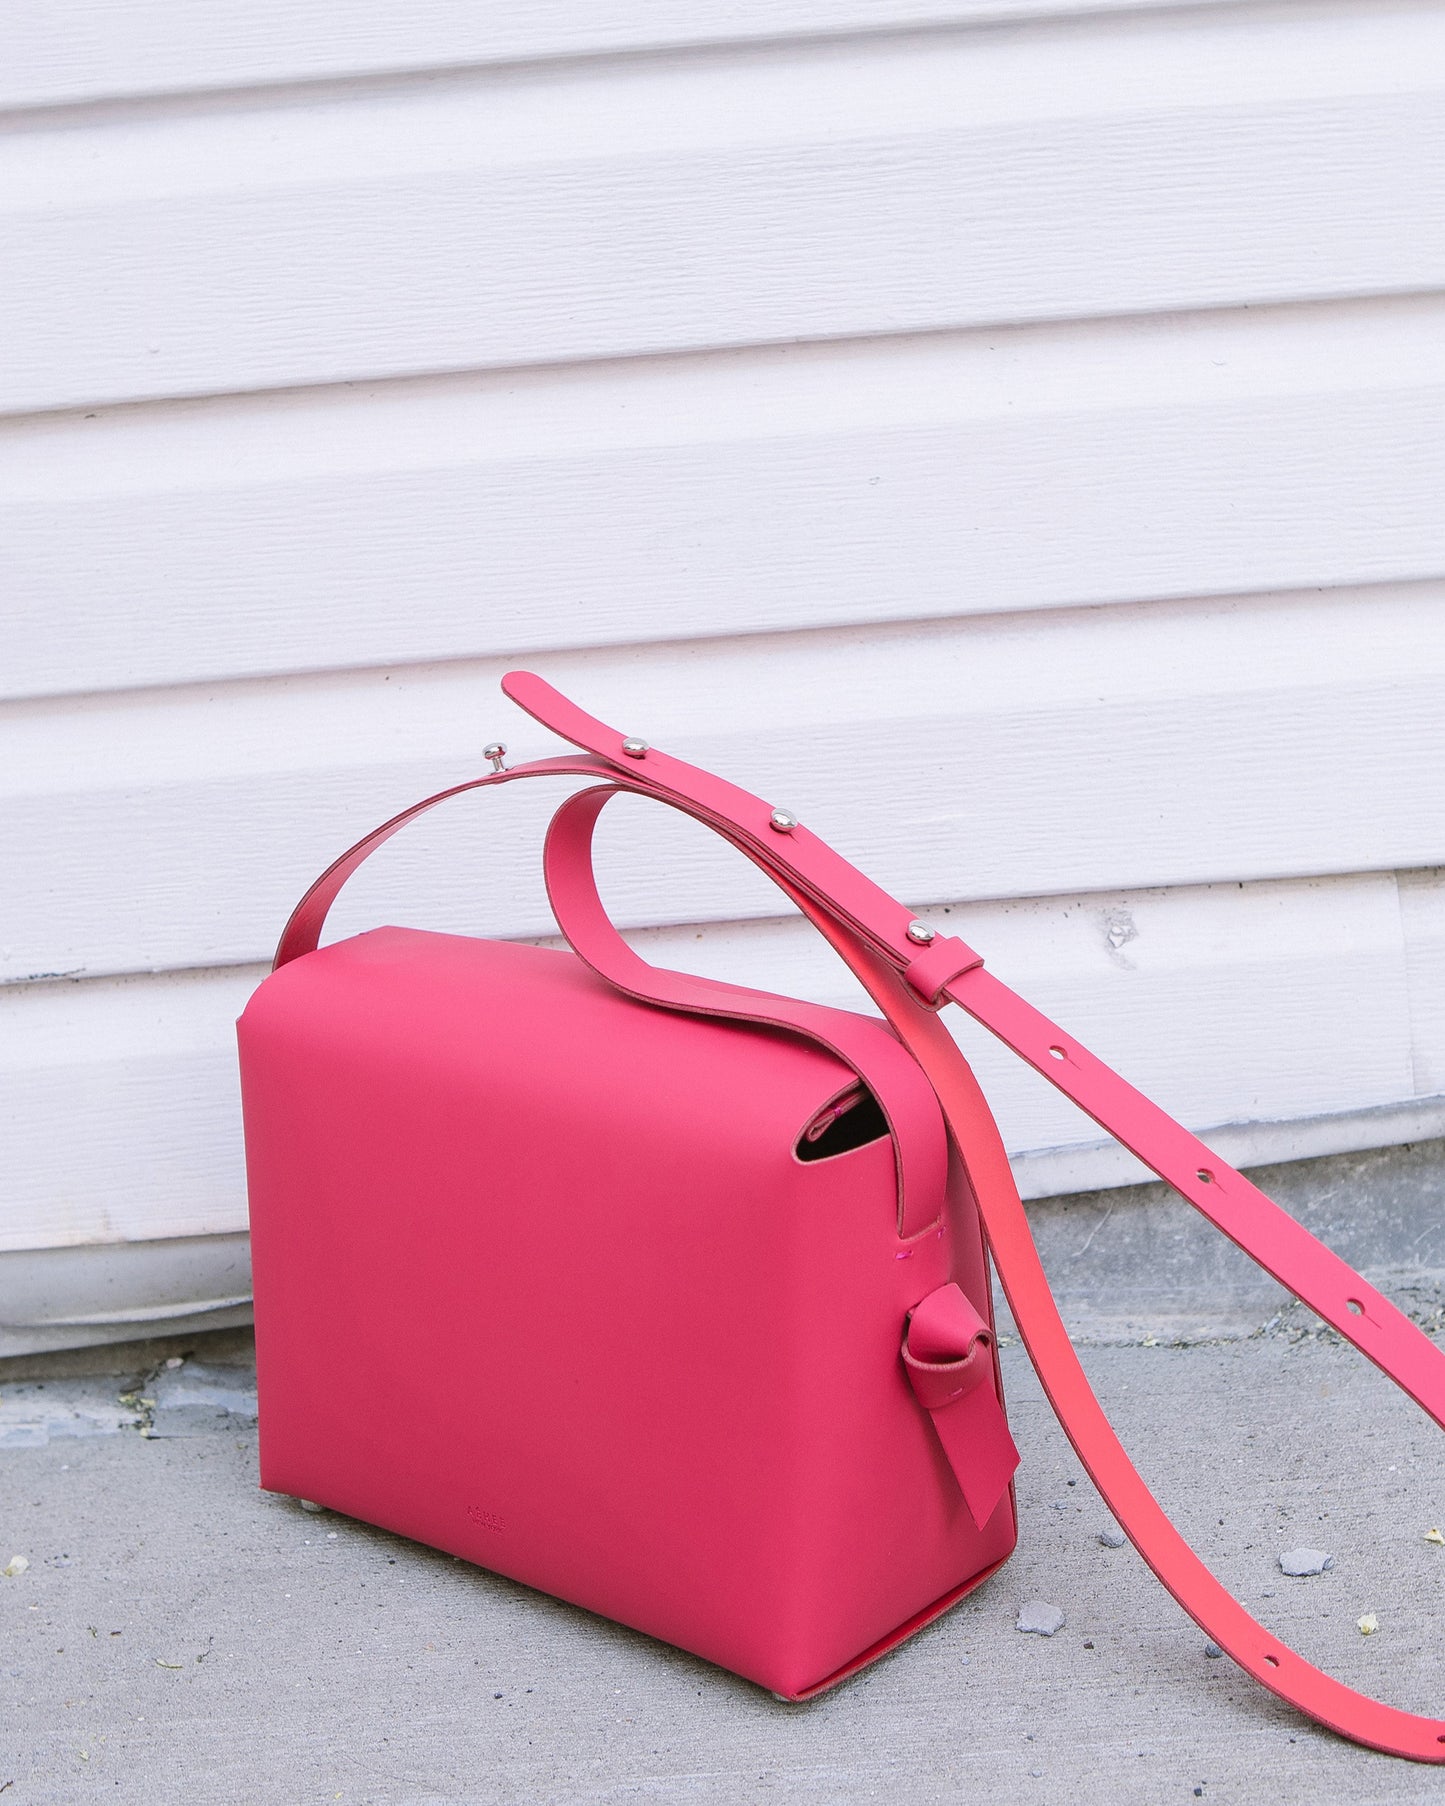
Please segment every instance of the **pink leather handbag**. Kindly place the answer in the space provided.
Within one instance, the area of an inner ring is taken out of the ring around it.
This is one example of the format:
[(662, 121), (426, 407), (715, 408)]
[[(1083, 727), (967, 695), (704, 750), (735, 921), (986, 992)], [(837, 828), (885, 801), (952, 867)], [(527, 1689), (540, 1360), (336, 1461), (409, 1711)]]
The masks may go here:
[[(1445, 1762), (1445, 1724), (1370, 1701), (1315, 1668), (1256, 1623), (1191, 1552), (1131, 1465), (1091, 1390), (1053, 1302), (988, 1104), (937, 1011), (956, 1002), (1044, 1074), (1445, 1424), (1445, 1357), (1403, 1314), (1204, 1145), (986, 971), (979, 953), (919, 921), (784, 811), (591, 718), (533, 674), (510, 674), (506, 694), (581, 752), (505, 768), (417, 804), (353, 846), (305, 895), (239, 1025), (253, 1247), (263, 1483), (428, 1543), (696, 1652), (792, 1700), (818, 1693), (875, 1659), (987, 1579), (1015, 1547), (1014, 1446), (1004, 1413), (990, 1309), (989, 1254), (1055, 1410), (1094, 1481), (1147, 1563), (1210, 1637), (1265, 1686), (1348, 1738), (1421, 1761)], [(622, 789), (654, 798), (714, 828), (792, 898), (859, 976), (885, 1021), (653, 968), (627, 947), (602, 909), (591, 868), (592, 830), (605, 803)], [(561, 803), (545, 842), (547, 891), (573, 953), (386, 927), (317, 949), (328, 907), (361, 861), (412, 818), (458, 792), (540, 775), (597, 780)]]

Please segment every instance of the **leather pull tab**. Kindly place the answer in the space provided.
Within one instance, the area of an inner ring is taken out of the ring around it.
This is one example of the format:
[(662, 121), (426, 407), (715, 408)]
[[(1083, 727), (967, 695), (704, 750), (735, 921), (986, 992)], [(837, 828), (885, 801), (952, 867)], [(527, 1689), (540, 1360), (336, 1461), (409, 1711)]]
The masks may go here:
[(951, 1282), (934, 1291), (911, 1311), (902, 1346), (902, 1357), (916, 1397), (929, 1414), (975, 1524), (981, 1529), (998, 1506), (1020, 1461), (994, 1381), (993, 1336), (984, 1320), (957, 1285)]

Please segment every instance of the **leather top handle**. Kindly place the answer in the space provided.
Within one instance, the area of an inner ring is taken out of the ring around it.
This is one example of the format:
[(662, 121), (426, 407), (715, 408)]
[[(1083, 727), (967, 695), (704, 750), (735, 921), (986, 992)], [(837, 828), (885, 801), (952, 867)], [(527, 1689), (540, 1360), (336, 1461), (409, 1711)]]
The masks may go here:
[(1346, 1687), (1282, 1644), (1241, 1607), (1189, 1547), (1136, 1471), (1094, 1394), (1062, 1321), (1034, 1244), (996, 1123), (974, 1075), (936, 1012), (946, 1001), (956, 1002), (1076, 1102), (1280, 1282), (1344, 1335), (1445, 1427), (1445, 1354), (1374, 1288), (1199, 1140), (983, 969), (982, 957), (954, 937), (939, 937), (789, 815), (741, 789), (599, 723), (532, 673), (511, 673), (502, 686), (521, 707), (592, 757), (541, 760), (451, 788), (394, 817), (339, 858), (307, 892), (282, 933), (277, 966), (314, 949), (331, 902), (362, 860), (411, 819), (449, 797), (490, 784), (538, 775), (590, 777), (665, 802), (713, 828), (759, 866), (797, 903), (860, 979), (933, 1085), (976, 1194), (985, 1233), (1019, 1331), (1062, 1426), (1096, 1486), (1158, 1579), (1204, 1631), (1263, 1686), (1352, 1741), (1417, 1761), (1445, 1764), (1445, 1722), (1385, 1705)]

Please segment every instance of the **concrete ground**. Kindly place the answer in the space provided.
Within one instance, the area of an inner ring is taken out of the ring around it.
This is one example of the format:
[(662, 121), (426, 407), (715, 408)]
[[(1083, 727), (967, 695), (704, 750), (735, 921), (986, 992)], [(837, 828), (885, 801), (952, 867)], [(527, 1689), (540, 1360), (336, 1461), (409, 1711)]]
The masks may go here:
[[(989, 1585), (876, 1667), (814, 1703), (793, 1707), (680, 1652), (365, 1525), (258, 1492), (244, 1338), (231, 1334), (183, 1365), (147, 1375), (85, 1375), (85, 1356), (49, 1356), (0, 1374), (0, 1567), (21, 1554), (29, 1566), (0, 1577), (0, 1806), (280, 1803), (563, 1802), (1105, 1802), (1445, 1802), (1445, 1774), (1359, 1750), (1311, 1727), (1219, 1658), (1128, 1549), (1099, 1545), (1109, 1518), (1059, 1433), (1018, 1346), (1006, 1349), (1011, 1414), (1022, 1451), (1020, 1552)], [(1295, 1330), (1210, 1346), (1095, 1347), (1085, 1357), (1131, 1448), (1219, 1573), (1269, 1624), (1344, 1677), (1411, 1708), (1445, 1710), (1445, 1548), (1426, 1539), (1445, 1518), (1445, 1440), (1350, 1350)], [(1330, 1551), (1335, 1565), (1314, 1579), (1284, 1579), (1276, 1556), (1300, 1544)], [(1067, 1620), (1051, 1639), (1014, 1629), (1021, 1602), (1053, 1601)], [(1370, 1611), (1380, 1627), (1366, 1638), (1356, 1622)]]

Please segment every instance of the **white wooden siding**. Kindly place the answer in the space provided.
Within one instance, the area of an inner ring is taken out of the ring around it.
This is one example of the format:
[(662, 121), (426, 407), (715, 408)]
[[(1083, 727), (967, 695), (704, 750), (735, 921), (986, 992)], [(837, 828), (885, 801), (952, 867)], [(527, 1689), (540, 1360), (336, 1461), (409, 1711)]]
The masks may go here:
[[(406, 801), (476, 772), (482, 742), (500, 733), (521, 756), (549, 746), (495, 691), (509, 664), (533, 664), (598, 712), (785, 802), (921, 911), (960, 925), (995, 967), (1238, 1159), (1271, 1159), (1445, 1131), (1445, 101), (1445, 5), (1154, 6), (1015, 0), (738, 0), (732, 5), (384, 9), (367, 0), (308, 9), (67, 0), (10, 8), (0, 32), (0, 166), (4, 627), (0, 650), (0, 1266), (27, 1302), (0, 1311), (0, 1350), (233, 1314), (244, 1208), (230, 1027), (299, 891), (343, 844)], [(608, 897), (656, 958), (845, 1002), (849, 985), (761, 879), (688, 825), (624, 807), (606, 835)], [(537, 939), (551, 933), (535, 862), (546, 798), (511, 791), (453, 806), (380, 856), (336, 912), (340, 931), (387, 919)], [(1137, 1174), (1047, 1087), (964, 1025), (1030, 1195)]]
[(153, 113), (12, 134), (0, 144), (0, 195), (14, 293), (0, 301), (0, 334), (19, 350), (0, 372), (0, 405), (17, 410), (792, 340), (1439, 288), (1445, 277), (1445, 15), (1367, 6), (1357, 15), (1261, 17), (1222, 8), (1194, 18), (1117, 20), (1109, 34), (1052, 28), (587, 65), (278, 105)]
[(1108, 603), (1439, 578), (1445, 566), (1445, 297), (865, 340), (858, 342), (100, 410), (0, 422), (0, 472), (26, 604), (0, 659), (0, 695), (22, 696), (642, 642)]
[[(1445, 789), (1429, 775), (1445, 767), (1445, 584), (1391, 590), (977, 617), (955, 623), (743, 638), (539, 657), (530, 661), (601, 714), (786, 803), (899, 894), (922, 903), (1427, 866), (1445, 849)], [(12, 710), (0, 773), (0, 835), (29, 851), (3, 878), (3, 977), (100, 974), (257, 961), (269, 953), (290, 905), (332, 852), (421, 794), (476, 774), (478, 744), (499, 730), (519, 754), (556, 746), (498, 696), (499, 661), (86, 697)], [(450, 924), (489, 934), (544, 934), (551, 920), (534, 871), (547, 797), (506, 795), (453, 806), (394, 847), (361, 884), (393, 916), (436, 899)], [(631, 926), (675, 919), (721, 922), (777, 909), (771, 888), (677, 819), (655, 810), (624, 843), (634, 850), (615, 890), (620, 921)]]
[(0, 17), (0, 105), (20, 107), (421, 71), (617, 52), (954, 25), (960, 22), (1085, 14), (1159, 5), (1159, 0), (727, 0), (676, 0), (671, 6), (634, 0), (574, 7), (533, 0), (494, 0), (484, 7), (458, 6), (454, 0), (419, 0), (402, 10), (380, 0), (333, 0), (324, 7), (298, 7), (285, 0), (222, 0), (200, 8), (178, 0), (132, 0), (122, 8), (104, 0), (12, 0)]

